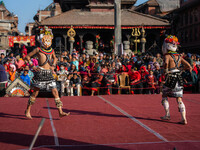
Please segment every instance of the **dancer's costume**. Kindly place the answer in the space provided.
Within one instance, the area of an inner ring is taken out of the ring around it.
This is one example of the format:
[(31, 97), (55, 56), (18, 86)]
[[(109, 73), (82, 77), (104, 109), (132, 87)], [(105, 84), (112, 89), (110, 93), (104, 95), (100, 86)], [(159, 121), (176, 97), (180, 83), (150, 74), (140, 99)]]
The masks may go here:
[[(33, 87), (36, 87), (40, 89), (45, 89), (50, 90), (56, 88), (56, 82), (53, 76), (52, 70), (47, 70), (41, 67), (39, 67), (39, 71), (35, 73), (33, 80)], [(48, 63), (51, 65), (52, 65), (52, 61), (50, 60), (50, 56), (54, 51), (51, 47), (49, 50), (45, 50), (42, 48), (37, 48), (39, 49), (41, 53), (45, 54), (46, 58), (46, 61), (40, 66), (43, 66)]]
[[(183, 95), (183, 80), (181, 74), (181, 70), (180, 72), (179, 67), (178, 65), (181, 59), (181, 56), (176, 52), (177, 48), (177, 46), (179, 43), (177, 37), (170, 35), (165, 40), (163, 46), (163, 53), (169, 55), (173, 58), (175, 65), (175, 67), (174, 68), (168, 69), (166, 67), (165, 71), (166, 75), (165, 76), (165, 83), (163, 87), (163, 97), (173, 97), (177, 98), (178, 97), (182, 97)], [(178, 58), (176, 61), (175, 56), (178, 56)]]
[(171, 72), (166, 74), (165, 83), (163, 86), (163, 97), (175, 97), (175, 98), (179, 97), (183, 97), (183, 79), (181, 75), (181, 72), (178, 67), (178, 64), (180, 60), (180, 55), (178, 55), (178, 59), (177, 62), (174, 56), (174, 54), (170, 54), (170, 55), (173, 59), (176, 65), (176, 67), (175, 68), (171, 68), (171, 69), (167, 71)]
[[(53, 76), (52, 70), (48, 70), (41, 67), (39, 67), (39, 71), (35, 72), (35, 74), (33, 80), (33, 87), (36, 87), (40, 89), (45, 89), (50, 90), (56, 88), (56, 82)], [(50, 58), (51, 54), (55, 53), (54, 52), (54, 51), (51, 47), (51, 41), (50, 42), (48, 38), (49, 38), (53, 39), (53, 35), (52, 30), (47, 27), (43, 27), (45, 28), (40, 29), (40, 35), (38, 38), (39, 43), (40, 41), (41, 47), (39, 47), (38, 46), (39, 52), (43, 53), (46, 57), (46, 59), (44, 63), (39, 66), (43, 66), (48, 63), (49, 63), (50, 66), (53, 66), (52, 61)], [(55, 98), (55, 101), (57, 108), (62, 107), (63, 105), (60, 99), (61, 98)], [(30, 96), (28, 103), (29, 105), (33, 105), (35, 102), (35, 98)], [(43, 49), (42, 47), (48, 47), (48, 49)], [(46, 46), (47, 45), (49, 46)]]
[[(165, 83), (163, 86), (162, 105), (163, 105), (166, 112), (166, 113), (165, 117), (160, 117), (163, 119), (170, 119), (169, 106), (168, 98), (166, 97), (182, 98), (183, 96), (183, 80), (181, 75), (181, 71), (180, 71), (178, 66), (180, 59), (181, 61), (181, 56), (176, 52), (177, 48), (177, 46), (179, 43), (177, 37), (170, 35), (165, 40), (163, 46), (163, 54), (165, 54), (170, 55), (173, 59), (175, 63), (175, 67), (170, 69), (166, 68), (165, 69)], [(182, 119), (185, 120), (185, 115), (186, 111), (184, 103), (182, 101), (178, 103), (179, 111), (180, 111), (182, 115)], [(176, 61), (175, 56), (175, 55), (179, 57), (178, 58)]]

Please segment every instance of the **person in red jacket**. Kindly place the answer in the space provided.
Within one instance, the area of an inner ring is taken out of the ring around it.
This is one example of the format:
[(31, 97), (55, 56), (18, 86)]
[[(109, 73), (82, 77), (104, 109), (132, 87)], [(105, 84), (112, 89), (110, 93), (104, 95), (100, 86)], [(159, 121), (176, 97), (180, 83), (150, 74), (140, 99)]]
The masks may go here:
[(130, 83), (131, 89), (131, 93), (134, 94), (134, 93), (137, 94), (142, 94), (142, 89), (143, 87), (141, 81), (141, 76), (139, 72), (137, 71), (136, 70), (133, 66), (131, 70), (131, 71), (128, 72)]

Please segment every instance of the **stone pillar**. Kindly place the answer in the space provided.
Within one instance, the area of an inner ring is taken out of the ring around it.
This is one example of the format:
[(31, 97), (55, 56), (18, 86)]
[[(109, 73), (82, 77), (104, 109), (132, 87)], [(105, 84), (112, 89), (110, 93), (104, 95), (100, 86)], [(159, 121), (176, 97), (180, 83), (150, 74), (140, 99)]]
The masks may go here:
[(83, 48), (82, 40), (83, 42), (83, 35), (79, 35), (80, 41), (80, 48), (81, 52)]
[(70, 54), (72, 54), (73, 49), (73, 45), (75, 41), (74, 38), (70, 38), (69, 40), (70, 44)]
[(122, 41), (121, 36), (122, 38), (121, 27), (121, 0), (116, 0), (114, 1), (115, 15), (114, 14), (115, 19), (114, 17), (115, 23), (115, 54), (119, 56), (121, 55), (121, 45)]
[(142, 53), (145, 53), (145, 45), (146, 43), (145, 32), (144, 28), (142, 28), (141, 33), (142, 33), (142, 37), (140, 41), (142, 45)]
[(67, 35), (63, 35), (65, 43), (65, 50), (67, 50)]

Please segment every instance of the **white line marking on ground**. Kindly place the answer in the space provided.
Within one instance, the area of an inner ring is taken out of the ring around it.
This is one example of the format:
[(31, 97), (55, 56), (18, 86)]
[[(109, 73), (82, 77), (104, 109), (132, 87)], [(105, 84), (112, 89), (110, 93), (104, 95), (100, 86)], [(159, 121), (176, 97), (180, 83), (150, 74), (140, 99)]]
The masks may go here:
[[(128, 145), (132, 145), (147, 144), (155, 144), (166, 143), (166, 142), (162, 141), (158, 142), (145, 142), (129, 143), (118, 143), (102, 144), (93, 144), (77, 145), (59, 145), (60, 148), (65, 147), (85, 147), (100, 146), (113, 146)], [(183, 143), (187, 142), (194, 143), (199, 143), (200, 141), (193, 141), (188, 140), (184, 141), (171, 141), (167, 142), (167, 143)], [(52, 145), (42, 145), (40, 146), (32, 148), (34, 149), (41, 148), (56, 147), (58, 146)], [(19, 149), (22, 150), (29, 150), (27, 149)]]
[(100, 96), (98, 96), (100, 99), (106, 102), (116, 109), (129, 118), (133, 121), (141, 126), (145, 129), (149, 131), (149, 132), (153, 134), (160, 139), (166, 142), (168, 142), (168, 140), (158, 133), (149, 127), (138, 120), (137, 119), (126, 112), (119, 107), (115, 105), (109, 101), (104, 98)]
[(184, 100), (187, 101), (192, 102), (198, 104), (200, 104), (200, 102), (196, 101), (197, 100), (183, 98), (183, 102)]
[(55, 145), (58, 146), (59, 146), (59, 143), (57, 134), (56, 130), (54, 126), (53, 120), (50, 109), (49, 105), (48, 98), (46, 98), (47, 103), (48, 111), (49, 116), (52, 129), (54, 136)]

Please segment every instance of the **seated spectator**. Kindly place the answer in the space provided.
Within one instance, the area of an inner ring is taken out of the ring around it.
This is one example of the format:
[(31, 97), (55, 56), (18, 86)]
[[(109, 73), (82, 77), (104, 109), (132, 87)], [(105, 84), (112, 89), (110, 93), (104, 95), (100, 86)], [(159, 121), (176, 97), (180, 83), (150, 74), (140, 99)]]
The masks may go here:
[(14, 57), (14, 53), (12, 51), (9, 56), (10, 63), (15, 64), (16, 58)]
[[(34, 76), (34, 74), (30, 69), (28, 65), (27, 64), (24, 68), (24, 70), (28, 70), (28, 75), (31, 81), (32, 84), (32, 80)], [(21, 76), (24, 72), (23, 70), (21, 73)]]
[(37, 68), (38, 64), (37, 56), (36, 55), (34, 56), (33, 57), (31, 60), (33, 64), (33, 66), (36, 66)]
[(135, 70), (137, 69), (133, 67), (132, 68), (130, 72), (128, 72), (128, 73), (130, 81), (131, 91), (132, 94), (142, 94), (142, 89), (143, 91), (142, 87), (143, 88), (141, 81), (141, 76), (139, 72)]
[(160, 64), (158, 65), (163, 66), (163, 59), (161, 57), (160, 53), (157, 53), (156, 56), (156, 61)]
[(156, 69), (156, 65), (158, 65), (160, 67), (159, 63), (157, 62), (155, 56), (154, 58), (153, 56), (152, 61), (149, 62), (150, 67), (151, 65), (151, 70), (155, 70)]
[(17, 76), (16, 72), (16, 68), (15, 65), (11, 64), (9, 68), (10, 69), (8, 73), (9, 73), (9, 78), (10, 82), (11, 82), (15, 80)]
[(76, 58), (77, 57), (73, 57), (71, 62), (70, 65), (70, 66), (75, 65), (77, 72), (79, 69), (79, 63)]
[(159, 66), (157, 65), (156, 64), (156, 69), (152, 72), (154, 72), (154, 76), (156, 77), (156, 81), (157, 79), (158, 81), (161, 74), (161, 71)]
[(101, 82), (104, 76), (103, 77), (103, 73), (101, 73), (99, 74), (96, 69), (95, 67), (94, 70), (93, 70), (90, 82), (91, 92), (91, 96), (94, 96), (96, 90), (97, 93), (97, 88), (101, 86)]
[(60, 70), (58, 71), (57, 72), (58, 75), (67, 75), (68, 73), (68, 72), (65, 68), (63, 64), (60, 65)]
[(115, 93), (119, 93), (119, 86), (117, 82), (117, 77), (115, 71), (112, 67), (109, 67), (108, 71), (105, 76), (107, 82), (108, 92), (107, 90), (108, 95), (112, 94), (114, 92)]
[(120, 60), (121, 59), (117, 59), (116, 66), (116, 70), (119, 70), (121, 68), (122, 64)]
[(148, 90), (146, 89), (147, 87), (146, 78), (149, 74), (150, 73), (146, 70), (146, 66), (141, 66), (139, 72), (141, 76), (141, 82), (142, 86), (144, 89), (143, 88), (143, 93), (146, 94), (148, 93)]
[(80, 67), (83, 66), (84, 62), (81, 56), (79, 59), (79, 69), (80, 71)]
[[(69, 96), (73, 96), (73, 88), (72, 88), (70, 83), (71, 75), (67, 75), (66, 77), (65, 75), (65, 79), (64, 77), (61, 83), (61, 90), (65, 97), (67, 94)], [(66, 93), (65, 91), (66, 88)]]
[(127, 62), (126, 66), (127, 72), (131, 71), (132, 65), (128, 59)]
[(200, 57), (197, 57), (196, 60), (196, 64), (199, 68), (200, 64)]
[(69, 60), (68, 53), (67, 51), (63, 51), (60, 58), (60, 61), (63, 62), (65, 58), (66, 59)]
[(71, 85), (73, 89), (73, 95), (76, 96), (80, 96), (80, 91), (81, 81), (77, 74), (75, 73), (74, 73), (72, 78), (70, 80)]
[(27, 53), (27, 49), (25, 45), (23, 45), (22, 48), (21, 54), (22, 52), (26, 57)]
[(76, 67), (73, 63), (70, 68), (68, 70), (69, 74), (73, 74), (76, 70), (77, 73), (77, 71)]
[(138, 71), (143, 64), (144, 66), (144, 61), (140, 58), (142, 57), (138, 57), (136, 63), (135, 61), (135, 66), (137, 69)]
[(17, 68), (17, 70), (23, 70), (24, 60), (21, 58), (20, 58), (19, 54), (17, 57), (16, 55), (16, 60), (15, 64)]
[(28, 74), (29, 70), (24, 70), (23, 74), (19, 77), (24, 81), (22, 82), (24, 82), (30, 86), (30, 82), (31, 84), (30, 80), (31, 82), (29, 75)]

